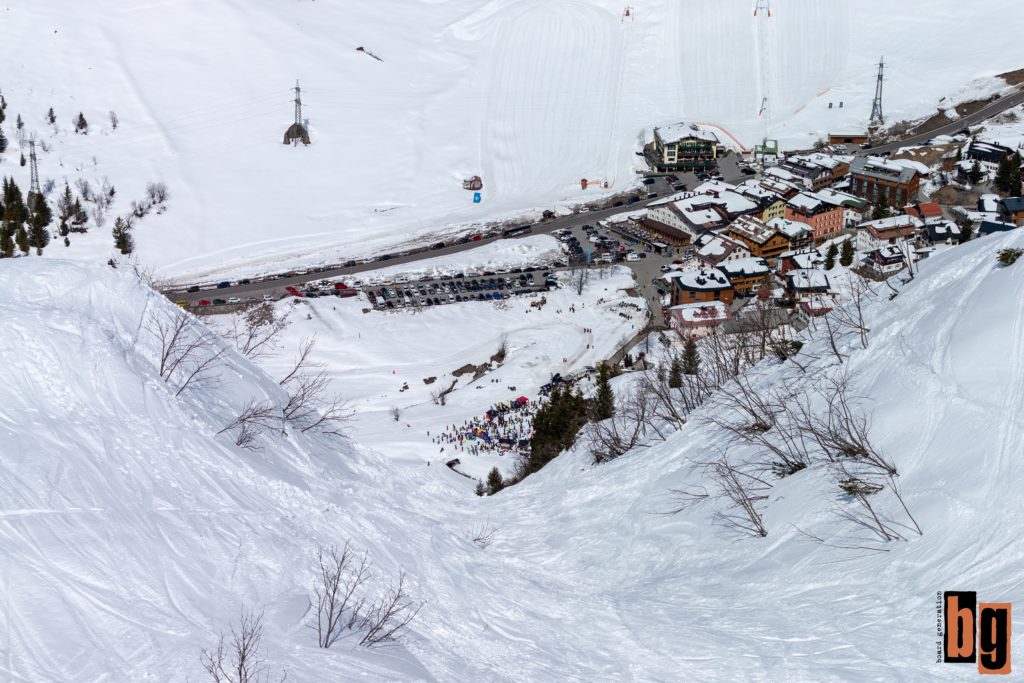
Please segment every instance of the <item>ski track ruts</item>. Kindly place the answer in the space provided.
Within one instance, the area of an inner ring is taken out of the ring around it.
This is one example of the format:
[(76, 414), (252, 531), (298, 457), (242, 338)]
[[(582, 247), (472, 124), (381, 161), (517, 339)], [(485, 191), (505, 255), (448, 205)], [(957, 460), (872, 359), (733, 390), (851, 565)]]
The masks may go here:
[(1010, 417), (1000, 425), (998, 459), (995, 465), (998, 471), (1011, 471), (1010, 458), (1019, 459), (1021, 442), (1024, 442), (1024, 436), (1020, 421), (1021, 407), (1024, 390), (1024, 314), (1019, 307), (1019, 303), (1024, 301), (1024, 277), (1018, 277), (1018, 284), (1014, 296), (1008, 300), (1018, 305), (1013, 322), (1011, 337), (1013, 351), (1010, 355), (1010, 371), (1008, 375), (1010, 387), (1009, 397), (1005, 409)]

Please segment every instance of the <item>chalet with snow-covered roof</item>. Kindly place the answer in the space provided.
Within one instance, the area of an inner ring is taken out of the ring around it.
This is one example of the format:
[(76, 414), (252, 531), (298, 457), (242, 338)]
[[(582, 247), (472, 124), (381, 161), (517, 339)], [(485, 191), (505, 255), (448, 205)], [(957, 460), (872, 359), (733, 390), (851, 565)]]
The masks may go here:
[(715, 267), (724, 262), (732, 260), (745, 259), (751, 256), (750, 250), (742, 243), (724, 235), (709, 232), (700, 234), (694, 244), (695, 249), (694, 256), (705, 266)]
[(870, 204), (866, 200), (834, 188), (825, 188), (814, 193), (816, 197), (822, 201), (835, 207), (841, 207), (843, 211), (844, 227), (852, 227), (862, 222)]
[(902, 241), (913, 239), (924, 223), (913, 216), (904, 214), (864, 223), (858, 226), (856, 247), (859, 251), (867, 251)]
[(960, 226), (954, 221), (946, 219), (925, 223), (920, 232), (923, 237), (930, 245), (941, 244), (951, 245), (958, 244), (962, 241), (962, 232)]
[(738, 296), (745, 296), (753, 294), (761, 285), (768, 281), (773, 273), (767, 261), (763, 258), (751, 257), (752, 258), (741, 259), (724, 262), (718, 267), (728, 278)]
[(1012, 222), (1019, 226), (1024, 224), (1024, 197), (1008, 197), (1001, 200), (1000, 207), (1000, 211), (1007, 221)]
[(729, 305), (722, 301), (711, 301), (709, 302), (683, 304), (670, 307), (669, 312), (670, 325), (683, 339), (696, 339), (710, 334), (721, 325), (731, 319), (731, 314)]
[(731, 223), (725, 231), (727, 236), (744, 244), (752, 256), (771, 260), (792, 247), (787, 236), (759, 219), (752, 216), (741, 216)]
[(905, 268), (906, 255), (901, 247), (894, 245), (886, 245), (869, 251), (862, 260), (862, 264), (865, 268), (879, 276), (886, 277)]
[(943, 219), (943, 212), (940, 205), (935, 202), (915, 202), (903, 207), (904, 214), (915, 217), (923, 223)]
[(997, 220), (983, 220), (976, 231), (979, 236), (986, 236), (991, 234), (1007, 232), (1020, 227), (1015, 224)]
[(735, 292), (727, 276), (720, 270), (716, 268), (702, 268), (694, 271), (681, 271), (667, 274), (672, 281), (671, 303), (675, 305), (700, 302), (721, 301), (727, 304), (731, 304), (735, 296)]
[(825, 261), (824, 256), (815, 248), (805, 248), (803, 249), (786, 252), (780, 255), (778, 265), (778, 273), (784, 274), (794, 270), (807, 269), (817, 269), (822, 267)]
[(813, 242), (813, 228), (806, 223), (787, 219), (783, 217), (778, 217), (766, 221), (767, 225), (772, 229), (776, 230), (788, 239), (790, 246), (790, 250), (800, 249), (811, 246)]
[(810, 324), (813, 319), (826, 315), (833, 310), (835, 303), (832, 298), (824, 296), (808, 296), (798, 300), (794, 312), (793, 321), (797, 327), (802, 329)]
[(842, 207), (832, 205), (823, 201), (813, 194), (802, 192), (787, 200), (785, 218), (791, 220), (802, 222), (811, 226), (813, 239), (817, 242), (825, 241), (841, 234), (844, 228), (844, 212)]
[(971, 142), (965, 155), (967, 159), (994, 164), (998, 164), (1008, 155), (1012, 154), (1013, 150), (1007, 147), (994, 142), (983, 141), (975, 139)]
[(714, 132), (698, 125), (689, 123), (679, 123), (655, 128), (653, 146), (645, 150), (645, 155), (653, 169), (658, 172), (691, 171), (707, 170), (715, 167), (721, 144), (718, 137)]
[(787, 294), (792, 301), (796, 301), (803, 297), (818, 295), (827, 295), (831, 293), (831, 284), (827, 275), (823, 270), (813, 269), (798, 269), (785, 272)]

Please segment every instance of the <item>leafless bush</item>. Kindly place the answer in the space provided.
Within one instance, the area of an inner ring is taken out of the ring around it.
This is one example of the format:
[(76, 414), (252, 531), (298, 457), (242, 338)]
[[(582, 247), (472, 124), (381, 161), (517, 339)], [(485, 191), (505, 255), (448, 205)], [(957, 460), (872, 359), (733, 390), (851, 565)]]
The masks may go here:
[(246, 308), (241, 315), (234, 318), (231, 331), (227, 335), (241, 354), (252, 360), (260, 359), (273, 351), (277, 346), (280, 336), (288, 325), (286, 316), (278, 314), (273, 304), (268, 301)]
[(390, 414), (395, 422), (399, 422), (401, 415), (401, 408), (395, 406), (390, 409)]
[(576, 266), (571, 272), (570, 280), (578, 296), (581, 295), (590, 277), (590, 271), (588, 267)]
[(747, 534), (762, 537), (769, 535), (757, 505), (768, 497), (764, 492), (770, 488), (769, 484), (755, 475), (745, 472), (728, 462), (724, 455), (710, 465), (710, 474), (719, 487), (722, 495), (732, 506), (732, 513), (723, 513), (718, 516), (729, 525)]
[(347, 541), (339, 553), (336, 547), (318, 549), (319, 568), (313, 589), (315, 599), (316, 627), (319, 647), (327, 649), (343, 636), (346, 631), (354, 629), (361, 620), (365, 599), (356, 595), (371, 576), (370, 569), (371, 565), (367, 553), (357, 554)]
[(105, 223), (105, 213), (104, 209), (97, 205), (92, 210), (91, 216), (95, 225), (99, 228), (104, 227)]
[(640, 388), (636, 388), (619, 397), (616, 411), (610, 418), (594, 423), (590, 433), (593, 439), (592, 454), (595, 463), (603, 463), (619, 457), (632, 449), (648, 445), (653, 439), (664, 440), (664, 435), (658, 427), (652, 398)]
[(482, 549), (485, 549), (493, 543), (495, 533), (499, 529), (488, 522), (486, 522), (472, 528), (471, 534), (472, 542)]
[(152, 205), (145, 201), (141, 202), (133, 200), (130, 203), (130, 209), (131, 215), (137, 218), (142, 218), (148, 215)]
[(446, 405), (447, 395), (453, 392), (457, 382), (453, 381), (447, 388), (439, 387), (431, 390), (430, 394), (432, 402), (436, 405), (442, 406)]
[(491, 360), (498, 363), (502, 363), (506, 359), (508, 348), (508, 335), (503, 333), (500, 338), (498, 347), (494, 355), (492, 355)]
[(835, 320), (839, 327), (851, 330), (856, 332), (863, 350), (868, 348), (868, 335), (869, 329), (866, 323), (865, 310), (867, 303), (876, 298), (876, 294), (869, 280), (856, 273), (851, 273), (849, 292), (840, 301), (830, 314)]
[(168, 192), (165, 183), (161, 182), (152, 182), (147, 184), (146, 190), (147, 196), (152, 204), (156, 205), (165, 202), (168, 198)]
[(311, 362), (310, 355), (315, 344), (315, 336), (302, 341), (297, 359), (292, 369), (279, 384), (288, 391), (288, 399), (283, 409), (284, 421), (294, 424), (303, 432), (315, 429), (329, 434), (342, 435), (344, 426), (351, 420), (352, 411), (339, 396), (329, 394), (330, 381), (323, 364)]
[(365, 626), (365, 632), (358, 644), (367, 647), (372, 647), (389, 643), (398, 639), (421, 609), (422, 605), (413, 603), (405, 589), (405, 573), (400, 571), (397, 581), (367, 610), (361, 626)]
[(117, 129), (119, 125), (119, 118), (115, 111), (111, 110), (109, 113), (109, 119), (113, 130)]
[(176, 383), (178, 387), (175, 395), (179, 395), (188, 387), (208, 378), (219, 364), (226, 349), (216, 336), (189, 314), (182, 311), (157, 313), (147, 324), (147, 329), (160, 343), (159, 364), (159, 376), (167, 383)]
[(320, 648), (328, 648), (349, 632), (362, 634), (358, 644), (368, 648), (397, 640), (419, 612), (421, 606), (412, 602), (406, 590), (404, 572), (400, 572), (396, 582), (378, 598), (371, 602), (361, 595), (363, 588), (372, 576), (372, 565), (366, 552), (358, 555), (347, 542), (340, 552), (336, 548), (322, 549), (318, 552), (319, 566), (313, 589), (316, 602), (313, 606), (316, 616), (315, 628)]
[[(203, 649), (200, 655), (201, 664), (209, 675), (211, 683), (265, 683), (269, 680), (270, 674), (262, 655), (263, 613), (257, 614), (250, 610), (242, 612), (239, 628), (231, 627), (231, 641), (226, 643), (222, 633), (214, 650), (210, 651)], [(284, 681), (288, 674), (283, 674), (279, 681)]]
[(256, 438), (266, 429), (279, 429), (282, 418), (280, 409), (271, 402), (258, 402), (254, 399), (250, 399), (241, 412), (233, 421), (217, 433), (219, 434), (236, 430), (236, 445), (251, 450), (256, 450)]
[(89, 181), (83, 178), (78, 178), (75, 182), (76, 186), (83, 201), (90, 202), (94, 200), (94, 193)]
[(703, 486), (690, 489), (671, 489), (670, 492), (676, 505), (665, 514), (675, 514), (691, 508), (701, 502), (710, 498), (710, 493)]

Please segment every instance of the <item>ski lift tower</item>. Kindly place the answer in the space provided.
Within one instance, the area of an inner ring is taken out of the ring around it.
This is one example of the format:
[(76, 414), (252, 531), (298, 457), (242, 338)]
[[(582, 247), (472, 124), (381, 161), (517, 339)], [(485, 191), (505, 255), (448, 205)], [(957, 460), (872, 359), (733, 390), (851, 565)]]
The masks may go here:
[(876, 83), (876, 92), (873, 102), (870, 120), (870, 125), (879, 125), (884, 123), (884, 119), (882, 109), (882, 98), (884, 74), (884, 56), (880, 61), (878, 67), (878, 71)]

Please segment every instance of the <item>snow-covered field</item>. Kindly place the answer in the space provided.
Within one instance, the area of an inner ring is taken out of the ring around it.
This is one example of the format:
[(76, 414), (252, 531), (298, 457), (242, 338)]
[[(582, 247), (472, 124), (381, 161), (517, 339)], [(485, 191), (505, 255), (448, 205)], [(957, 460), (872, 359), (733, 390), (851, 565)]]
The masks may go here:
[[(634, 183), (635, 150), (646, 128), (683, 119), (719, 125), (748, 147), (766, 135), (803, 146), (829, 131), (863, 129), (870, 110), (877, 60), (886, 57), (885, 111), (889, 120), (928, 115), (943, 96), (969, 97), (1000, 88), (992, 75), (1021, 67), (1015, 32), (989, 30), (994, 20), (1007, 27), (1024, 22), (1024, 6), (1016, 0), (885, 2), (881, 0), (774, 0), (771, 15), (753, 13), (754, 0), (654, 0), (633, 2), (634, 20), (622, 21), (623, 1), (455, 0), (396, 0), (351, 2), (186, 0), (159, 3), (142, 0), (13, 0), (0, 11), (0, 60), (5, 66), (0, 87), (9, 104), (4, 129), (14, 144), (0, 159), (0, 172), (28, 185), (28, 167), (20, 167), (13, 121), (18, 113), (38, 138), (41, 180), (110, 180), (119, 192), (104, 226), (46, 253), (105, 263), (111, 252), (110, 224), (154, 180), (166, 181), (171, 196), (166, 215), (143, 218), (135, 229), (139, 257), (166, 278), (205, 279), (227, 270), (249, 274), (354, 258), (467, 225), (592, 198), (594, 190), (580, 190), (579, 179), (606, 182), (614, 192)], [(291, 86), (300, 78), (313, 144), (308, 148), (285, 147), (280, 140), (293, 115)], [(476, 173), (483, 177), (482, 202), (475, 205), (460, 180)], [(89, 136), (74, 136), (70, 121), (81, 110), (91, 125)], [(58, 118), (54, 127), (43, 120), (51, 105)], [(112, 130), (110, 110), (116, 111), (121, 125)], [(361, 45), (384, 61), (354, 50)]]
[[(481, 416), (491, 405), (524, 396), (533, 401), (554, 373), (566, 375), (608, 358), (646, 325), (645, 301), (624, 292), (636, 285), (628, 268), (617, 267), (597, 271), (579, 296), (571, 285), (534, 296), (511, 297), (499, 303), (485, 302), (458, 303), (420, 310), (362, 313), (369, 305), (365, 298), (288, 300), (276, 304), (291, 320), (276, 355), (260, 362), (272, 376), (285, 376), (303, 339), (317, 338), (312, 360), (325, 364), (337, 390), (355, 409), (352, 437), (412, 469), (442, 464), (452, 457), (460, 457), (466, 474), (482, 479), (494, 465), (509, 474), (515, 463), (513, 455), (482, 454), (474, 457), (431, 443), (442, 427)], [(507, 358), (474, 381), (472, 372), (458, 377), (452, 373), (468, 363), (486, 367), (504, 337), (508, 346)], [(430, 392), (458, 381), (445, 406), (433, 405)], [(395, 422), (391, 409), (400, 408), (401, 418)], [(530, 306), (543, 297), (548, 301), (540, 308)], [(429, 385), (423, 380), (437, 378)]]
[[(0, 269), (0, 406), (0, 595), (0, 675), (11, 681), (204, 680), (197, 655), (248, 606), (264, 612), (266, 661), (275, 675), (287, 669), (289, 681), (366, 680), (762, 680), (766, 681), (975, 680), (976, 668), (935, 663), (935, 592), (974, 589), (985, 601), (1024, 601), (1020, 577), (1021, 498), (1019, 448), (1024, 436), (1024, 266), (996, 267), (994, 253), (1002, 246), (1024, 246), (1021, 233), (977, 240), (931, 257), (891, 303), (884, 295), (869, 309), (870, 347), (851, 339), (841, 345), (855, 390), (872, 410), (872, 441), (898, 466), (903, 494), (925, 535), (898, 526), (909, 540), (882, 545), (840, 513), (850, 504), (818, 466), (776, 482), (764, 504), (768, 538), (741, 538), (720, 522), (717, 500), (670, 516), (674, 489), (709, 484), (695, 464), (730, 445), (725, 435), (696, 418), (660, 443), (595, 468), (584, 450), (564, 454), (524, 483), (493, 497), (479, 498), (451, 483), (462, 478), (442, 467), (408, 467), (353, 443), (311, 433), (264, 434), (257, 452), (241, 450), (220, 430), (249, 398), (283, 400), (276, 380), (230, 351), (213, 384), (177, 395), (157, 375), (157, 347), (145, 321), (177, 309), (122, 270), (22, 258)], [(412, 595), (426, 603), (403, 646), (368, 652), (345, 642), (325, 651), (315, 649), (306, 611), (316, 546), (348, 540), (370, 551), (380, 581), (405, 567)], [(453, 338), (417, 323), (415, 337), (388, 344), (395, 368), (384, 367), (365, 349), (373, 385), (391, 369), (407, 371), (411, 389), (436, 354), (438, 373), (449, 365), (423, 332), (450, 348)], [(482, 354), (489, 354), (499, 327), (489, 313), (452, 305), (450, 313)], [(355, 388), (369, 393), (350, 349), (325, 349)], [(821, 338), (800, 351), (819, 358), (802, 381), (815, 382), (832, 352)], [(309, 326), (356, 322), (359, 313), (329, 319), (325, 301), (314, 301)], [(754, 373), (760, 387), (776, 383), (781, 366), (771, 360)], [(876, 509), (893, 524), (906, 519), (891, 498), (879, 498)], [(514, 349), (507, 364), (530, 378), (529, 354)], [(474, 530), (490, 523), (494, 542), (484, 550), (472, 542)], [(367, 400), (384, 410), (397, 389), (390, 385)], [(511, 343), (526, 348), (544, 331), (526, 331)], [(395, 340), (408, 332), (395, 315)], [(838, 548), (864, 544), (886, 552)], [(1018, 628), (1012, 652), (1023, 651)]]

